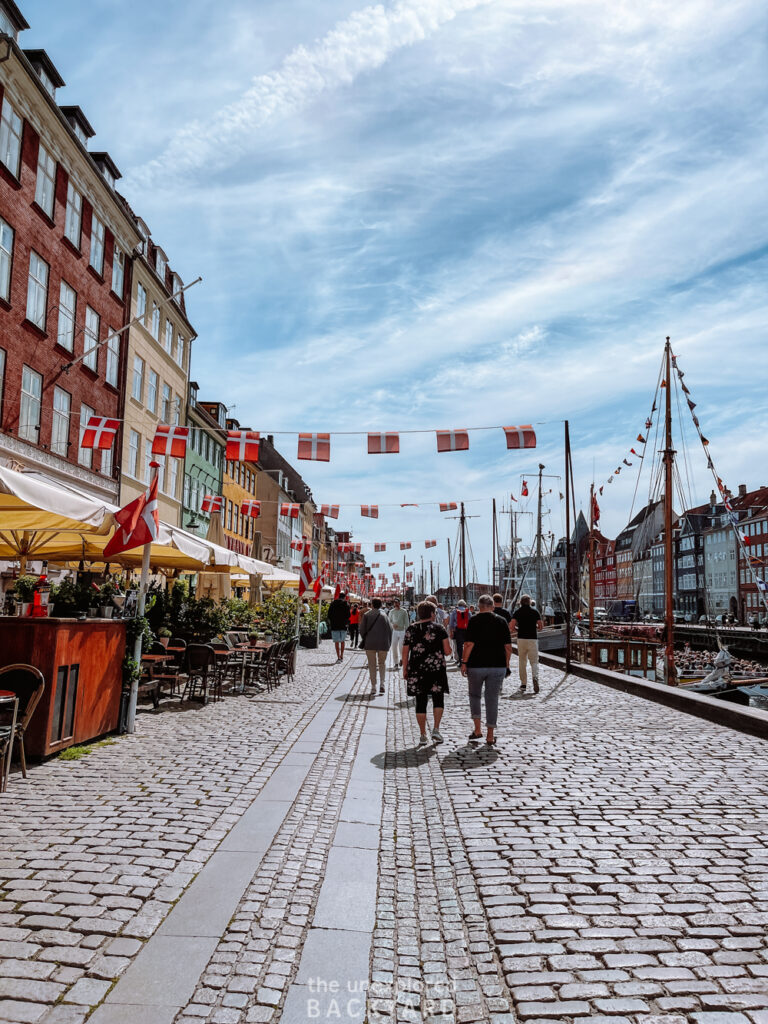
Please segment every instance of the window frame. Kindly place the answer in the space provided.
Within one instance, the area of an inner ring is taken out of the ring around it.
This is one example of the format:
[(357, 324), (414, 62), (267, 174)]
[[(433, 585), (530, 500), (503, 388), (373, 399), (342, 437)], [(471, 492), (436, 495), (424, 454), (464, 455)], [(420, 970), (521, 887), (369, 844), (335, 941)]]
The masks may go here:
[(53, 219), (55, 197), (57, 162), (45, 145), (40, 140), (38, 150), (38, 157), (35, 188), (35, 202), (48, 218)]
[[(101, 316), (90, 306), (86, 305), (84, 328), (84, 352), (83, 365), (93, 372), (98, 373), (98, 363), (101, 323)], [(96, 332), (94, 336), (93, 328), (93, 317), (96, 321), (95, 326)], [(88, 355), (84, 354), (90, 350)]]
[(119, 246), (115, 244), (113, 250), (111, 291), (122, 300), (124, 292), (125, 282), (125, 255)]
[[(28, 277), (27, 296), (26, 319), (44, 333), (46, 333), (48, 296), (48, 290), (50, 278), (50, 266), (34, 249), (30, 249), (30, 255)], [(41, 308), (42, 324), (35, 317), (35, 311), (30, 309), (30, 304), (33, 292)], [(44, 282), (33, 275), (33, 261), (37, 261), (40, 267), (45, 267), (45, 278)], [(42, 303), (39, 301), (42, 295)]]
[[(24, 120), (16, 109), (5, 92), (0, 110), (0, 160), (17, 181), (19, 180), (22, 148)], [(11, 141), (15, 139), (14, 167), (6, 158), (10, 153)], [(10, 116), (6, 116), (7, 110)]]
[(106, 383), (115, 388), (118, 388), (119, 382), (120, 350), (120, 337), (113, 328), (108, 328), (108, 332), (106, 344), (106, 364), (105, 377)]
[[(51, 438), (50, 451), (65, 458), (68, 456), (72, 396), (69, 392), (57, 386), (53, 389)], [(57, 399), (64, 395), (66, 399), (66, 408), (57, 408)]]
[[(68, 183), (65, 219), (65, 236), (75, 249), (79, 252), (81, 248), (82, 234), (82, 212), (83, 196), (73, 184), (71, 178)], [(76, 238), (69, 232), (73, 231), (73, 224), (76, 215)], [(73, 201), (73, 197), (76, 197), (77, 201)]]
[[(131, 397), (136, 401), (143, 405), (144, 380), (145, 376), (146, 364), (144, 359), (135, 353), (134, 358), (132, 372), (132, 376)], [(137, 376), (138, 363), (141, 365), (141, 373)], [(139, 395), (136, 394), (137, 386), (137, 378), (139, 383)]]
[[(39, 434), (41, 422), (43, 376), (37, 371), (23, 363), (20, 395), (18, 433), (20, 438), (35, 443), (39, 443)], [(25, 387), (25, 377), (28, 373), (30, 380), (36, 380), (38, 385), (38, 394)], [(36, 424), (29, 416), (29, 409), (36, 407), (37, 417)]]
[[(92, 217), (90, 239), (89, 266), (96, 272), (99, 277), (103, 277), (105, 250), (106, 224), (97, 216), (94, 210)], [(98, 263), (94, 261), (95, 254), (98, 258)]]
[[(13, 255), (15, 240), (15, 230), (4, 218), (0, 216), (0, 299), (10, 303), (13, 263)], [(3, 237), (6, 231), (10, 233), (10, 249), (6, 248)]]
[[(131, 428), (129, 432), (128, 457), (128, 464), (127, 471), (130, 476), (135, 479), (140, 479), (139, 475), (141, 452), (141, 434), (137, 431)], [(133, 445), (134, 438), (136, 442), (135, 449)]]
[(150, 368), (147, 381), (147, 400), (146, 407), (148, 411), (155, 415), (157, 414), (157, 410), (159, 391), (160, 378), (158, 373)]
[[(70, 353), (74, 352), (74, 342), (77, 307), (77, 291), (62, 277), (60, 284), (59, 313), (57, 327), (57, 344), (62, 348)], [(71, 308), (65, 304), (64, 299), (65, 289), (73, 296), (73, 303)], [(68, 340), (62, 333), (62, 325), (69, 320), (70, 327)]]
[(78, 464), (87, 469), (92, 469), (93, 465), (93, 448), (83, 448), (82, 442), (88, 421), (91, 417), (95, 415), (95, 410), (81, 402), (80, 413), (80, 425), (78, 445)]

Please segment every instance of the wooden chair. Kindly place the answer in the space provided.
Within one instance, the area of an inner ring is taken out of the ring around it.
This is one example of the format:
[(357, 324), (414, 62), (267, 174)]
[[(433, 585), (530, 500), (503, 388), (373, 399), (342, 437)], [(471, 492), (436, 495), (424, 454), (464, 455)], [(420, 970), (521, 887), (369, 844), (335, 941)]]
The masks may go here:
[(17, 721), (13, 737), (10, 736), (10, 727), (4, 743), (0, 733), (0, 749), (9, 743), (18, 745), (23, 778), (27, 777), (24, 741), (24, 735), (32, 716), (45, 688), (45, 678), (38, 668), (24, 664), (13, 664), (0, 669), (0, 689), (14, 692), (18, 699)]
[(284, 642), (283, 649), (280, 653), (279, 659), (278, 672), (279, 676), (285, 675), (290, 682), (294, 677), (294, 668), (298, 639), (296, 636), (291, 640)]
[(186, 649), (182, 668), (187, 681), (182, 696), (182, 701), (194, 699), (198, 694), (206, 704), (210, 687), (215, 699), (222, 699), (221, 681), (217, 673), (216, 656), (213, 646), (204, 644), (189, 644)]

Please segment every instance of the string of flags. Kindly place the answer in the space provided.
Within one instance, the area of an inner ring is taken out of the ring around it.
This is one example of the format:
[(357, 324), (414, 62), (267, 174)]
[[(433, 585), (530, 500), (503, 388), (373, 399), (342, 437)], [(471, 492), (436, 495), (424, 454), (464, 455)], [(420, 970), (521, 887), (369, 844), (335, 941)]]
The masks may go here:
[[(241, 512), (257, 519), (261, 512), (261, 505), (276, 504), (280, 506), (280, 515), (295, 519), (299, 517), (301, 512), (301, 503), (288, 503), (277, 500), (254, 500), (241, 503)], [(225, 500), (223, 495), (203, 494), (201, 501), (201, 511), (207, 513), (221, 512)], [(332, 505), (322, 504), (319, 509), (318, 514), (327, 518), (338, 519), (342, 506), (338, 504)], [(379, 519), (379, 505), (360, 505), (360, 513), (362, 517)], [(441, 512), (456, 510), (459, 504), (455, 502), (422, 502), (424, 506), (437, 504)], [(421, 507), (415, 503), (406, 503), (399, 507)]]

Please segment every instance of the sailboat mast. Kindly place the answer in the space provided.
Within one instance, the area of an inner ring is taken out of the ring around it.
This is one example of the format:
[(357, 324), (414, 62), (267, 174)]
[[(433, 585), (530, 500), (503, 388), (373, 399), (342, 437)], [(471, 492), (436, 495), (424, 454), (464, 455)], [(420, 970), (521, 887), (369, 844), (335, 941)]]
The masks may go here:
[(594, 571), (595, 561), (594, 510), (594, 483), (590, 485), (590, 523), (588, 567), (589, 575), (589, 633), (590, 637), (594, 637)]
[(466, 552), (466, 522), (464, 502), (462, 500), (460, 514), (460, 540), (461, 544), (460, 549), (460, 567), (461, 579), (460, 584), (462, 588), (462, 596), (465, 601), (467, 600)]
[(496, 499), (494, 498), (492, 502), (492, 574), (491, 579), (494, 592), (497, 587), (497, 553), (498, 549), (497, 536), (497, 522)]
[(665, 412), (665, 448), (663, 457), (665, 473), (664, 519), (665, 553), (665, 616), (666, 632), (665, 655), (665, 680), (668, 685), (676, 685), (677, 681), (674, 659), (674, 614), (673, 610), (674, 596), (673, 527), (673, 510), (672, 506), (673, 484), (673, 474), (675, 451), (673, 447), (672, 427), (671, 374), (671, 340), (667, 336), (665, 348), (665, 375), (666, 389)]
[(542, 597), (541, 588), (542, 544), (542, 477), (544, 465), (539, 463), (538, 499), (537, 522), (536, 547), (536, 607), (541, 614), (542, 609), (541, 605)]

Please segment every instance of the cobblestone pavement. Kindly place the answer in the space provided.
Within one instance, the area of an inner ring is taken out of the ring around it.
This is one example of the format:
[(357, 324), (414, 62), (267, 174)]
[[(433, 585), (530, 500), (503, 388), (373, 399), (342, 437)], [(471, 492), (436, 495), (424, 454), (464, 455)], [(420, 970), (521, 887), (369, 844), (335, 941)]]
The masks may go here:
[[(378, 877), (373, 882), (370, 934), (359, 933), (370, 953), (367, 1021), (384, 1024), (590, 1020), (618, 1024), (768, 1024), (768, 746), (763, 742), (575, 677), (542, 668), (542, 693), (536, 698), (504, 695), (497, 750), (468, 746), (466, 683), (454, 672), (443, 727), (445, 745), (417, 750), (415, 719), (401, 682), (391, 673), (386, 710), (369, 702), (361, 655), (352, 655), (355, 672), (329, 665), (328, 647), (302, 654), (296, 680), (274, 692), (187, 710), (140, 714), (137, 735), (119, 738), (80, 760), (34, 766), (26, 783), (16, 775), (0, 804), (0, 1021), (79, 1024), (107, 997), (93, 1019), (109, 1009), (110, 989), (156, 933), (186, 889), (280, 772), (305, 761), (307, 766), (254, 876), (246, 880), (193, 985), (168, 1017), (136, 1016), (134, 1021), (232, 1024), (310, 1019), (287, 1008), (330, 859), (344, 822), (343, 801), (355, 783), (360, 751), (383, 781), (383, 798), (359, 800), (378, 844)], [(375, 715), (386, 716), (386, 739), (365, 745), (362, 733)], [(302, 739), (302, 730), (325, 716), (316, 747)]]

